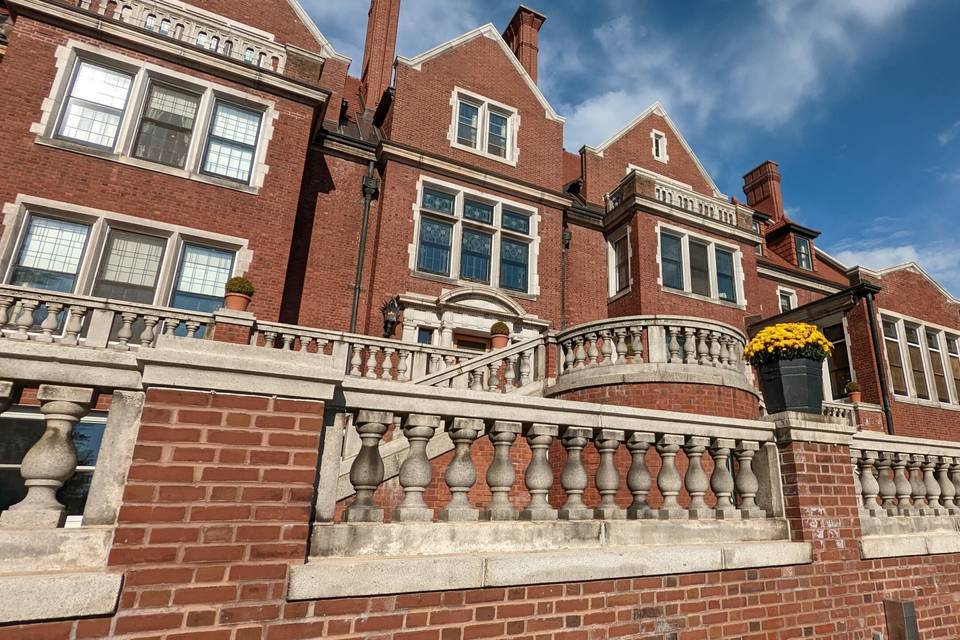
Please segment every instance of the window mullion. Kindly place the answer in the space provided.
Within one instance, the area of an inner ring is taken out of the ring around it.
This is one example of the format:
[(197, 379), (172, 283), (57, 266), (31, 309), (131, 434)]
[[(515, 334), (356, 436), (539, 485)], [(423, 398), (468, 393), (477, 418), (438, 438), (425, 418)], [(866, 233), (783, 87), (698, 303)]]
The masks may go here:
[(716, 260), (716, 247), (715, 243), (711, 242), (708, 245), (708, 262), (709, 278), (711, 298), (715, 299), (719, 299), (719, 289), (718, 274)]
[(900, 349), (902, 365), (904, 370), (904, 375), (906, 382), (908, 396), (918, 398), (915, 382), (913, 378), (912, 363), (909, 352), (909, 346), (907, 342), (906, 327), (905, 322), (901, 319), (897, 319), (898, 337), (898, 345)]
[(690, 262), (689, 241), (689, 236), (685, 234), (681, 237), (681, 245), (682, 253), (681, 253), (683, 276), (683, 291), (688, 292), (692, 292), (692, 271)]

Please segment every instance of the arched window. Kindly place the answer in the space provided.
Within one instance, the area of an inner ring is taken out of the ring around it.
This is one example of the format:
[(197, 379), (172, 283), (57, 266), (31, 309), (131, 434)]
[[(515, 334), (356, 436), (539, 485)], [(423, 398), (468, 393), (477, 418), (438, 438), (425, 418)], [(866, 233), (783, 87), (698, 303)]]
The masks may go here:
[(232, 41), (228, 40), (224, 44), (223, 51), (223, 55), (228, 56), (232, 56), (233, 45)]
[(198, 33), (196, 41), (196, 46), (203, 48), (207, 47), (207, 33), (202, 31)]
[(210, 38), (209, 50), (216, 52), (219, 50), (220, 40), (219, 36), (214, 36)]
[(167, 36), (170, 34), (171, 26), (171, 21), (168, 19), (164, 19), (160, 21), (159, 32), (162, 35)]

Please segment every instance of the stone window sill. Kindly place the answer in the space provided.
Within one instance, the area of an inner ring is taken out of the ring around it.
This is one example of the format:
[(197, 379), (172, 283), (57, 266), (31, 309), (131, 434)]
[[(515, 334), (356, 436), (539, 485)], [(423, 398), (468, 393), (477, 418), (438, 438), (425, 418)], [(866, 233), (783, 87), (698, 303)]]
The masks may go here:
[[(812, 563), (812, 544), (788, 542), (787, 522), (779, 519), (733, 521), (668, 521), (646, 520), (595, 521), (431, 523), (315, 525), (312, 555), (306, 564), (292, 569), (287, 599), (300, 600), (610, 579)], [(649, 540), (650, 544), (634, 545), (637, 539)], [(470, 548), (470, 553), (454, 552)]]
[(661, 290), (666, 293), (702, 301), (720, 306), (743, 310), (747, 309), (745, 302), (734, 302), (681, 290), (671, 288), (662, 285)]

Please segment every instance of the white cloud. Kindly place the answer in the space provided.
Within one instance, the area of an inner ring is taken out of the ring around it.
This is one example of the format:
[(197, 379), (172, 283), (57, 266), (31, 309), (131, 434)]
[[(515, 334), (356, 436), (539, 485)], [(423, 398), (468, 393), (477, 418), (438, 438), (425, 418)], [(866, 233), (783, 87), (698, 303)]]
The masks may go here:
[(937, 242), (928, 244), (894, 244), (886, 246), (877, 246), (862, 250), (852, 249), (844, 250), (830, 254), (849, 266), (858, 265), (873, 269), (882, 269), (911, 262), (919, 264), (945, 287), (956, 295), (960, 294), (960, 253), (956, 252), (954, 243)]
[(937, 134), (937, 140), (941, 146), (945, 146), (954, 140), (960, 133), (960, 120), (958, 120), (951, 125), (951, 126)]

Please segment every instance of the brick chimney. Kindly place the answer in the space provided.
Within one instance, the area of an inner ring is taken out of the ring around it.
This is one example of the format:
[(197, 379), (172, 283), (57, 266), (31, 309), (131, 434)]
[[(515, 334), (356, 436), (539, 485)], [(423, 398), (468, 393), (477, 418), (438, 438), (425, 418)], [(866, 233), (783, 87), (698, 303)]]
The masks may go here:
[(770, 215), (773, 223), (784, 221), (785, 215), (781, 190), (781, 177), (777, 163), (767, 160), (744, 176), (744, 185), (743, 190), (747, 198), (748, 205), (761, 212)]
[(360, 87), (360, 93), (366, 109), (375, 110), (384, 92), (391, 84), (396, 46), (400, 6), (400, 0), (371, 0), (369, 12)]
[(520, 5), (503, 34), (504, 39), (514, 53), (521, 64), (527, 71), (536, 84), (538, 77), (538, 33), (546, 19), (545, 16), (523, 5)]

